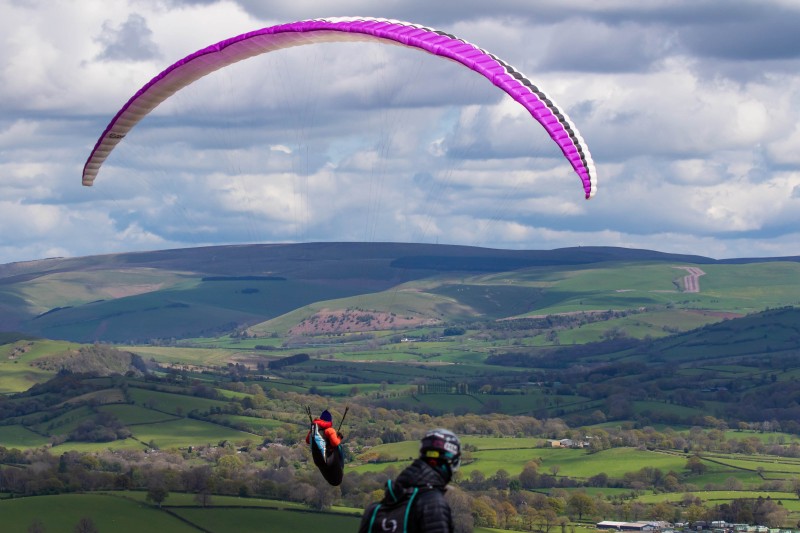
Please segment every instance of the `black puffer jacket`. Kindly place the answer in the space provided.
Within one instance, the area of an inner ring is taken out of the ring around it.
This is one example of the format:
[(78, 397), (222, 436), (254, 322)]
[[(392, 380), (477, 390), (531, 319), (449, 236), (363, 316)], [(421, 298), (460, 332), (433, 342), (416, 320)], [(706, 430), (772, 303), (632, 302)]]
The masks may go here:
[[(418, 459), (402, 471), (392, 485), (393, 493), (398, 494), (406, 488), (419, 487), (419, 492), (413, 503), (407, 526), (407, 533), (453, 533), (454, 529), (450, 508), (444, 497), (447, 481), (442, 474), (422, 460)], [(359, 533), (368, 533), (370, 520), (377, 502), (368, 506), (363, 515), (359, 529)], [(387, 487), (384, 501), (393, 501)]]

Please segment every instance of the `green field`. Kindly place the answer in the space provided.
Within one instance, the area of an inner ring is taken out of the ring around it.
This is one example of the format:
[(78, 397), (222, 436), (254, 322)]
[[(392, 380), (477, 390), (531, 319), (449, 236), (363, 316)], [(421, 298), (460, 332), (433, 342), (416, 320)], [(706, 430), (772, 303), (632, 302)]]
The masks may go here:
[(537, 450), (520, 449), (516, 450), (496, 450), (474, 453), (475, 462), (464, 467), (469, 471), (476, 469), (487, 475), (491, 475), (501, 468), (513, 475), (518, 475), (527, 462), (537, 458), (541, 459), (540, 471), (546, 473), (557, 468), (557, 475), (581, 479), (586, 479), (602, 471), (610, 477), (621, 478), (625, 473), (636, 471), (646, 466), (662, 469), (665, 473), (671, 470), (681, 471), (686, 461), (680, 457), (628, 448), (615, 448), (589, 455), (585, 450), (572, 449), (544, 448)]
[(31, 340), (29, 341), (18, 341), (10, 344), (0, 345), (0, 394), (5, 394), (25, 391), (35, 384), (45, 382), (53, 376), (54, 372), (42, 370), (30, 364), (39, 358), (61, 353), (68, 350), (79, 348), (77, 344), (68, 342), (47, 340)]
[(785, 444), (800, 443), (800, 436), (786, 433), (776, 432), (766, 432), (747, 430), (729, 430), (725, 432), (725, 438), (737, 440), (751, 439), (753, 438), (765, 443), (776, 443)]
[(668, 413), (684, 417), (689, 417), (704, 413), (702, 409), (687, 407), (664, 402), (646, 401), (635, 401), (633, 404), (634, 411), (638, 414), (654, 413)]
[[(247, 441), (260, 442), (262, 438), (258, 435), (236, 430), (214, 423), (196, 419), (172, 417), (156, 412), (125, 405), (101, 406), (101, 409), (116, 413), (119, 409), (123, 417), (127, 416), (129, 420), (138, 420), (127, 427), (132, 433), (132, 438), (107, 442), (76, 442), (68, 441), (53, 447), (53, 453), (61, 454), (65, 451), (75, 451), (92, 452), (110, 449), (142, 449), (152, 442), (161, 449), (178, 448), (185, 448), (189, 446), (214, 445), (226, 440), (235, 443)], [(20, 448), (38, 447), (47, 443), (49, 439), (38, 435), (23, 427), (18, 426), (0, 426), (0, 444), (7, 446), (13, 445)], [(68, 433), (72, 426), (76, 426), (80, 419), (70, 419), (70, 424), (58, 427), (54, 432), (59, 434)], [(247, 418), (256, 422), (262, 419)], [(276, 421), (265, 421), (279, 425)], [(153, 422), (144, 422), (150, 418)]]
[(38, 434), (30, 430), (23, 426), (17, 425), (11, 425), (7, 426), (0, 426), (0, 445), (9, 448), (15, 448), (22, 449), (33, 448), (45, 445), (49, 442), (48, 438)]
[[(603, 472), (612, 478), (621, 479), (627, 473), (632, 473), (645, 468), (658, 468), (664, 473), (673, 472), (684, 477), (688, 472), (685, 468), (687, 457), (683, 455), (642, 450), (631, 448), (614, 448), (595, 453), (580, 449), (540, 447), (544, 440), (533, 438), (497, 438), (464, 436), (464, 443), (477, 447), (477, 451), (467, 452), (461, 471), (466, 476), (476, 470), (489, 477), (502, 468), (512, 476), (518, 475), (529, 461), (537, 460), (540, 464), (538, 472), (579, 479), (586, 479)], [(721, 456), (715, 462), (704, 461), (708, 469), (705, 474), (687, 477), (684, 481), (700, 487), (710, 484), (724, 484), (730, 479), (737, 479), (747, 487), (757, 486), (762, 481), (756, 472), (757, 468), (762, 468), (764, 477), (778, 479), (792, 479), (800, 468), (796, 462), (783, 462), (773, 457), (771, 462), (758, 462)], [(357, 472), (381, 472), (389, 467), (402, 468), (417, 455), (417, 442), (407, 441), (376, 446), (361, 454), (349, 468)], [(362, 463), (362, 461), (380, 457), (380, 462)]]
[(213, 421), (220, 423), (231, 423), (243, 427), (247, 427), (254, 431), (275, 429), (287, 424), (279, 420), (251, 417), (239, 415), (213, 415), (209, 418)]
[(758, 456), (754, 457), (741, 455), (705, 454), (704, 457), (708, 462), (712, 461), (718, 464), (734, 469), (752, 472), (761, 472), (778, 473), (783, 474), (787, 477), (800, 475), (800, 459), (784, 458), (780, 458), (772, 456)]
[(118, 497), (96, 494), (65, 494), (56, 496), (41, 496), (0, 500), (0, 514), (2, 518), (2, 530), (10, 533), (25, 532), (36, 518), (40, 519), (48, 533), (73, 533), (80, 519), (86, 517), (90, 518), (101, 532), (110, 531), (117, 533), (139, 533), (144, 530), (153, 532), (176, 533), (196, 533), (197, 529), (164, 512), (150, 506)]
[(68, 434), (84, 421), (91, 416), (91, 410), (86, 406), (80, 406), (69, 410), (59, 416), (31, 426), (37, 432), (49, 434)]
[(102, 412), (108, 412), (114, 415), (124, 424), (129, 426), (134, 425), (156, 423), (163, 422), (176, 419), (176, 417), (165, 413), (144, 408), (138, 405), (122, 404), (117, 404), (113, 405), (104, 405), (97, 408)]
[(83, 442), (67, 441), (50, 449), (53, 454), (61, 454), (65, 452), (71, 451), (83, 453), (94, 453), (103, 452), (109, 450), (146, 450), (149, 446), (132, 438), (118, 440), (107, 442)]
[[(276, 509), (299, 510), (306, 510), (308, 507), (300, 503), (268, 499), (254, 498), (245, 498), (233, 496), (219, 495), (212, 495), (212, 505), (226, 507), (266, 507)], [(162, 505), (169, 507), (199, 507), (201, 504), (196, 501), (195, 494), (176, 492), (169, 495)], [(120, 496), (146, 504), (146, 491), (111, 491), (103, 494)]]
[[(602, 472), (611, 477), (621, 478), (626, 472), (633, 472), (645, 467), (659, 468), (665, 473), (669, 471), (682, 472), (686, 463), (686, 458), (678, 455), (651, 452), (630, 448), (615, 448), (591, 454), (585, 450), (579, 449), (540, 447), (544, 440), (533, 438), (494, 438), (465, 436), (463, 442), (478, 447), (477, 451), (469, 452), (468, 457), (462, 465), (462, 472), (466, 475), (476, 469), (488, 477), (503, 469), (512, 476), (518, 475), (527, 463), (534, 460), (540, 460), (539, 472), (548, 473), (557, 468), (557, 475), (581, 479), (585, 479)], [(381, 472), (389, 466), (401, 467), (417, 455), (418, 443), (406, 441), (399, 443), (385, 444), (374, 447), (360, 457), (381, 456), (385, 462), (352, 465), (352, 470), (362, 472)]]
[(509, 449), (541, 449), (545, 441), (541, 438), (535, 437), (502, 437), (480, 436), (464, 436), (464, 443), (475, 447), (480, 451), (485, 451)]
[(300, 531), (313, 531), (319, 528), (320, 523), (324, 523), (324, 527), (330, 531), (356, 531), (360, 520), (360, 516), (337, 514), (331, 513), (287, 511), (263, 508), (241, 508), (237, 509), (217, 508), (196, 508), (188, 508), (170, 509), (177, 515), (208, 530), (221, 533), (296, 533)]
[[(790, 492), (768, 491), (748, 491), (744, 490), (734, 491), (711, 491), (702, 490), (689, 493), (694, 497), (698, 497), (702, 500), (707, 502), (722, 503), (728, 503), (734, 499), (749, 498), (747, 499), (769, 498), (775, 501), (780, 501), (783, 506), (792, 511), (796, 511), (800, 510), (800, 502), (796, 494)], [(644, 503), (656, 503), (664, 501), (671, 502), (680, 502), (685, 496), (685, 494), (672, 493), (662, 493), (658, 494), (645, 494), (637, 497), (637, 501)]]
[(262, 440), (258, 435), (243, 432), (208, 422), (186, 418), (162, 423), (147, 424), (130, 427), (135, 438), (142, 442), (148, 443), (152, 441), (160, 448), (164, 449), (171, 448), (179, 448), (210, 444), (215, 445), (224, 440), (235, 442), (248, 441), (254, 442)]
[(206, 412), (215, 407), (221, 408), (225, 406), (225, 402), (217, 400), (163, 392), (131, 387), (129, 391), (130, 396), (136, 405), (142, 406), (168, 414), (164, 417), (171, 415), (185, 415), (195, 410), (202, 412)]

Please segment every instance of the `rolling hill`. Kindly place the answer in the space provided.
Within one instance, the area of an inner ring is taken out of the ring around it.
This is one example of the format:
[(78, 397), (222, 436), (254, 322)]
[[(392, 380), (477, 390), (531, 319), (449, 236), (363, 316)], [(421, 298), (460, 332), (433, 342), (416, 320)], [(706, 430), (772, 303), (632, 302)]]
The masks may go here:
[[(142, 343), (154, 340), (211, 337), (250, 327), (253, 332), (287, 331), (317, 314), (357, 309), (439, 324), (467, 320), (488, 320), (565, 313), (634, 309), (693, 309), (745, 314), (769, 307), (800, 304), (800, 289), (794, 281), (800, 273), (800, 258), (738, 259), (722, 260), (644, 250), (603, 247), (581, 247), (552, 250), (501, 250), (458, 246), (382, 243), (314, 243), (208, 247), (73, 258), (56, 258), (0, 265), (0, 330), (78, 342)], [(699, 292), (687, 286), (685, 269), (702, 268)], [(696, 326), (708, 322), (707, 317), (689, 325)]]

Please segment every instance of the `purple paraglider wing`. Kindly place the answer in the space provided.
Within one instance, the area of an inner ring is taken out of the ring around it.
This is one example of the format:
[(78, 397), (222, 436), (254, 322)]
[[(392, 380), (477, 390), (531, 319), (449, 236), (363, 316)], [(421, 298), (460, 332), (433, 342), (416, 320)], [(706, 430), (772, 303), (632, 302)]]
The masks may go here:
[(244, 59), (279, 49), (322, 42), (357, 40), (377, 40), (419, 49), (460, 63), (484, 76), (528, 110), (557, 144), (580, 178), (587, 199), (596, 193), (596, 171), (587, 145), (567, 115), (539, 88), (515, 69), (495, 56), (476, 46), (444, 32), (405, 22), (371, 18), (333, 18), (302, 21), (268, 27), (234, 37), (202, 49), (178, 61), (159, 74), (135, 93), (113, 118), (97, 142), (84, 166), (82, 185), (91, 186), (101, 166), (112, 150), (140, 120), (175, 92), (210, 73)]

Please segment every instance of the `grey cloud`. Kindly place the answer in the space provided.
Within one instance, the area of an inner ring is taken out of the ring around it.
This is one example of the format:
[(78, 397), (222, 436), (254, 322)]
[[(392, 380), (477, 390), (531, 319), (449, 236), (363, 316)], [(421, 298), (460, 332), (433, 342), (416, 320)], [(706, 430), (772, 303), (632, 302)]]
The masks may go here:
[[(447, 3), (432, 3), (426, 0), (383, 1), (379, 12), (364, 8), (364, 2), (358, 0), (342, 1), (321, 10), (317, 1), (297, 1), (289, 3), (267, 4), (259, 0), (239, 0), (238, 4), (255, 16), (267, 21), (285, 21), (309, 18), (341, 16), (369, 16), (391, 18), (433, 25), (442, 25), (439, 29), (446, 30), (459, 21), (474, 21), (484, 18), (516, 20), (537, 24), (568, 23), (568, 37), (579, 41), (585, 36), (576, 22), (579, 18), (588, 18), (605, 23), (611, 28), (623, 28), (626, 23), (677, 30), (686, 48), (698, 53), (715, 57), (733, 57), (745, 59), (775, 59), (800, 56), (800, 42), (796, 28), (800, 27), (800, 10), (787, 8), (778, 3), (761, 0), (742, 0), (735, 2), (724, 0), (677, 0), (666, 2), (634, 2), (607, 4), (592, 2), (546, 0), (532, 4), (527, 0), (461, 0), (457, 8)], [(646, 54), (646, 50), (618, 49), (628, 58)], [(210, 4), (212, 0), (173, 0), (172, 4)], [(614, 60), (610, 57), (604, 60), (613, 64)]]
[[(378, 8), (365, 0), (343, 0), (323, 9), (316, 0), (269, 4), (260, 1), (164, 0), (155, 4), (133, 0), (119, 23), (84, 30), (82, 48), (95, 53), (89, 36), (100, 35), (104, 60), (117, 60), (120, 77), (154, 75), (178, 56), (134, 64), (125, 62), (155, 57), (159, 46), (175, 46), (173, 36), (151, 34), (146, 18), (161, 10), (193, 4), (196, 21), (230, 10), (240, 22), (243, 8), (260, 18), (251, 27), (320, 16), (371, 15), (410, 20), (452, 32), (489, 50), (530, 75), (562, 105), (587, 140), (598, 167), (599, 195), (586, 203), (576, 176), (540, 125), (521, 110), (508, 113), (507, 95), (482, 77), (454, 63), (403, 48), (342, 43), (285, 50), (238, 63), (180, 91), (139, 124), (113, 152), (92, 188), (80, 187), (79, 177), (84, 158), (116, 109), (131, 93), (112, 95), (103, 113), (48, 101), (49, 111), (32, 111), (16, 106), (0, 120), (0, 164), (8, 176), (0, 198), (34, 221), (41, 217), (59, 227), (25, 235), (34, 247), (0, 248), (2, 258), (12, 262), (51, 253), (80, 254), (224, 243), (320, 240), (390, 240), (548, 248), (580, 244), (629, 245), (717, 256), (790, 255), (797, 252), (794, 205), (800, 197), (800, 186), (792, 187), (790, 162), (779, 168), (761, 148), (793, 132), (800, 60), (790, 26), (800, 27), (794, 12), (771, 0), (654, 0), (646, 2), (579, 0), (464, 0), (457, 5), (417, 0), (388, 0)], [(85, 73), (103, 74), (108, 67), (84, 58)], [(774, 29), (780, 50), (764, 39)]]
[(728, 59), (736, 59), (748, 61), (778, 60), (800, 57), (800, 10), (783, 10), (776, 8), (765, 7), (761, 9), (742, 12), (740, 17), (705, 20), (689, 23), (678, 30), (682, 42), (692, 53), (713, 58)]
[(98, 58), (105, 60), (145, 60), (154, 58), (159, 56), (158, 48), (152, 39), (152, 32), (149, 28), (144, 17), (132, 12), (124, 22), (115, 28), (110, 22), (104, 23), (101, 34), (97, 37), (97, 41), (103, 45), (104, 49)]
[[(556, 2), (542, 2), (533, 10), (528, 0), (503, 0), (499, 2), (487, 2), (480, 0), (462, 0), (456, 5), (445, 2), (437, 3), (421, 0), (390, 0), (382, 2), (379, 10), (364, 7), (365, 2), (356, 0), (343, 0), (322, 8), (314, 1), (304, 1), (286, 2), (268, 5), (258, 0), (240, 0), (240, 4), (255, 16), (273, 20), (293, 20), (309, 18), (344, 16), (369, 16), (405, 20), (427, 25), (451, 25), (453, 21), (474, 19), (482, 17), (515, 16), (524, 18), (533, 17), (540, 21), (550, 20), (562, 17), (565, 9)], [(205, 0), (194, 0), (201, 2)]]
[(546, 48), (547, 53), (539, 68), (556, 71), (611, 72), (633, 72), (647, 70), (656, 61), (663, 57), (665, 50), (671, 46), (661, 32), (657, 33), (645, 26), (628, 23), (609, 25), (583, 19), (577, 19), (559, 24)]

